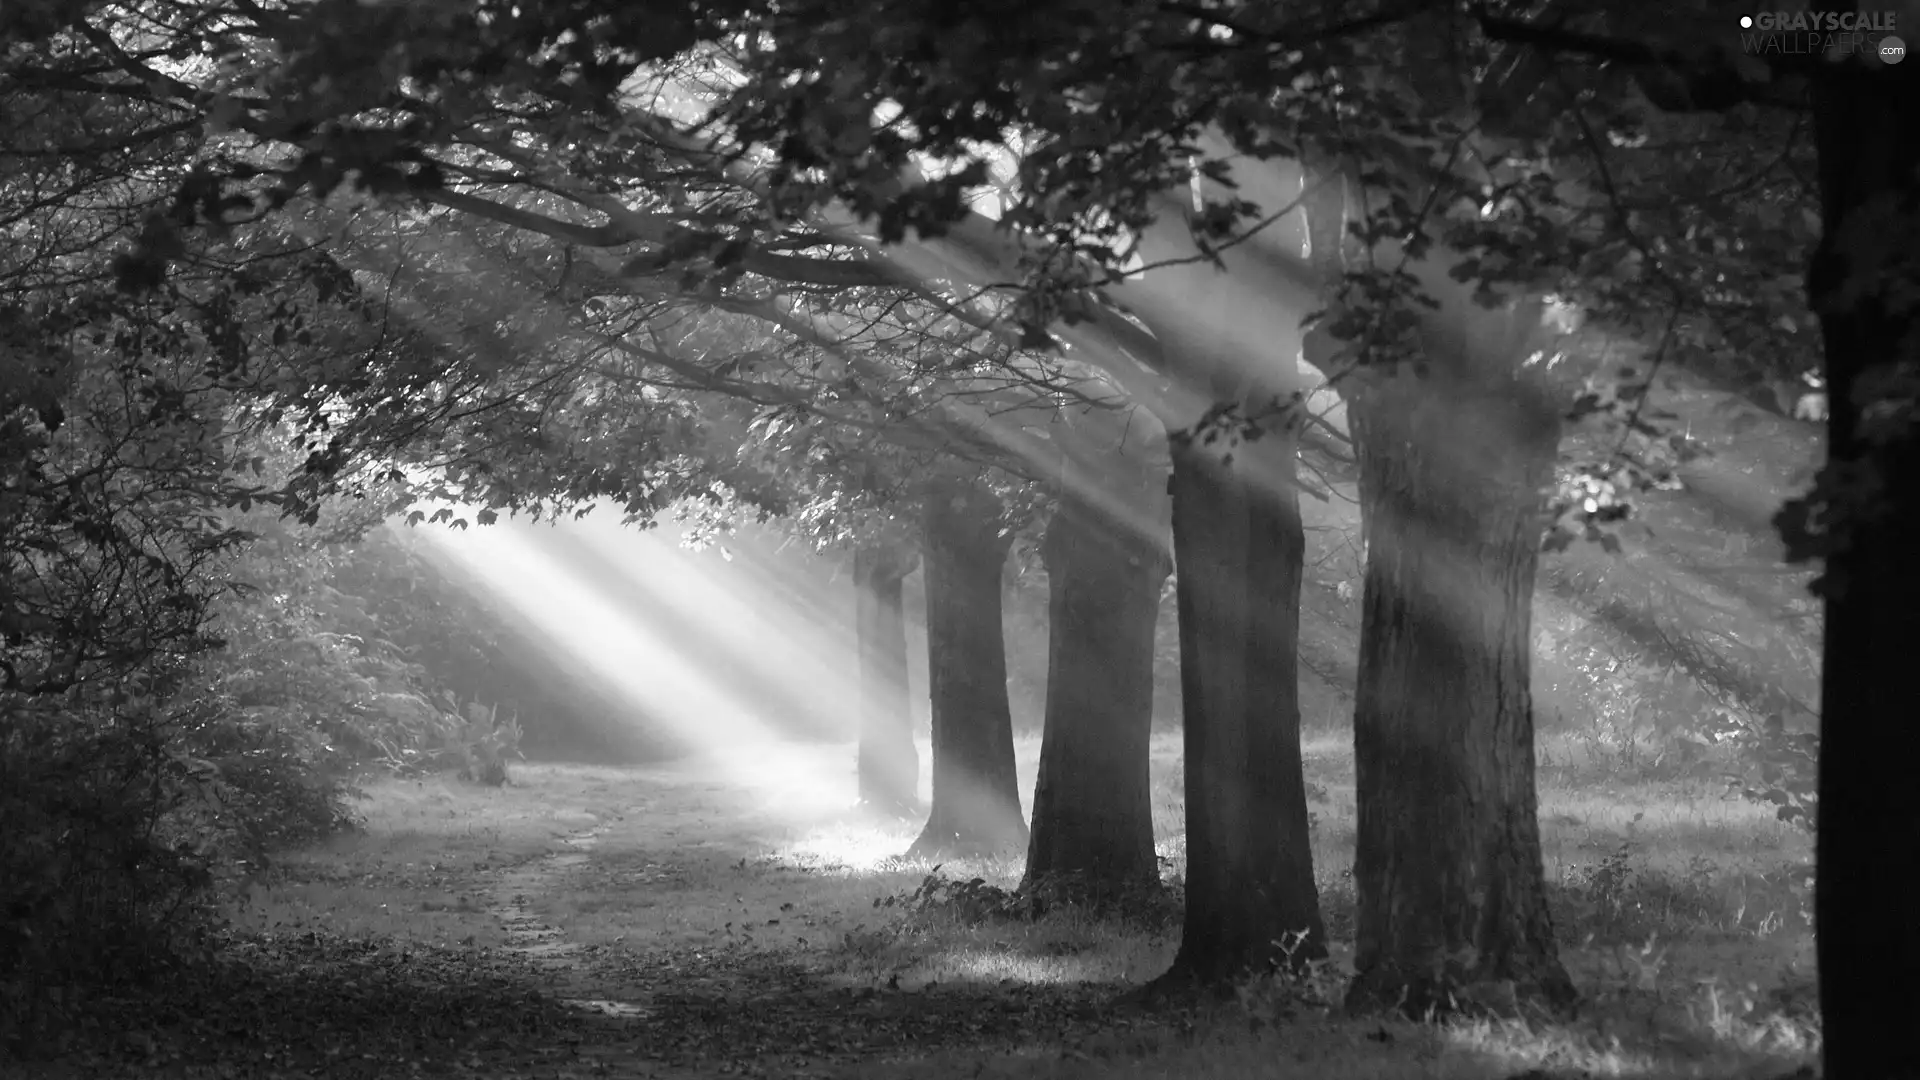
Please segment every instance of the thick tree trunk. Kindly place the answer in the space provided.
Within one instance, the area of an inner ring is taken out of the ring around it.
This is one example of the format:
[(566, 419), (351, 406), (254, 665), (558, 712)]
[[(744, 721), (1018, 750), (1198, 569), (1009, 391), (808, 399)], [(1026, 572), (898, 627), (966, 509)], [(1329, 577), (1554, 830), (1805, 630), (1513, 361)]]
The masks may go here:
[(1829, 460), (1820, 487), (1856, 501), (1827, 516), (1826, 591), (1815, 905), (1826, 1080), (1873, 1080), (1920, 1077), (1920, 1044), (1910, 1030), (1920, 1011), (1920, 924), (1913, 918), (1912, 898), (1920, 887), (1920, 792), (1911, 775), (1920, 750), (1910, 674), (1920, 649), (1920, 445), (1914, 434), (1911, 400), (1897, 421), (1870, 432), (1862, 407), (1912, 394), (1917, 264), (1910, 245), (1877, 238), (1915, 235), (1920, 226), (1920, 68), (1905, 64), (1876, 68), (1837, 65), (1814, 91), (1825, 236), (1808, 275), (1813, 308), (1821, 313), (1829, 401)]
[[(1525, 360), (1543, 341), (1543, 303), (1530, 300), (1497, 312), (1479, 307), (1470, 290), (1429, 259), (1412, 265), (1440, 309), (1421, 318), (1422, 373), (1407, 364), (1351, 372), (1342, 380), (1349, 426), (1358, 458), (1366, 561), (1355, 717), (1356, 793), (1356, 975), (1346, 998), (1351, 1009), (1397, 1008), (1414, 1016), (1438, 1015), (1509, 996), (1563, 1008), (1577, 997), (1558, 955), (1547, 903), (1538, 825), (1531, 689), (1531, 612), (1546, 493), (1558, 447), (1561, 420), (1551, 387)], [(1360, 247), (1347, 228), (1347, 191), (1338, 183), (1319, 186), (1306, 200), (1311, 262), (1335, 281)], [(1305, 356), (1324, 371), (1339, 369), (1348, 350), (1323, 323), (1304, 341)]]
[(1242, 976), (1325, 956), (1325, 936), (1314, 878), (1300, 753), (1297, 684), (1298, 609), (1305, 540), (1296, 500), (1296, 444), (1290, 435), (1271, 433), (1256, 442), (1239, 446), (1230, 462), (1219, 445), (1184, 437), (1172, 439), (1172, 493), (1184, 719), (1186, 846), (1186, 903), (1182, 945), (1160, 988), (1186, 984), (1220, 987)]
[(906, 627), (903, 606), (903, 581), (917, 560), (917, 552), (890, 545), (862, 545), (854, 553), (860, 713), (857, 770), (860, 805), (887, 815), (910, 816), (918, 812), (919, 761), (913, 738), (912, 711), (909, 695)]
[(1575, 999), (1571, 981), (1558, 959), (1547, 903), (1538, 826), (1530, 678), (1531, 605), (1543, 522), (1543, 500), (1558, 445), (1558, 415), (1514, 375), (1475, 382), (1438, 358), (1430, 378), (1403, 369), (1368, 379), (1348, 403), (1368, 438), (1360, 450), (1362, 502), (1369, 530), (1355, 719), (1358, 822), (1354, 874), (1357, 896), (1355, 977), (1346, 1000), (1353, 1009), (1398, 1008), (1414, 1016), (1447, 1014), (1482, 996), (1487, 984), (1510, 985), (1517, 997), (1564, 1007)]
[(1025, 844), (1028, 830), (1020, 808), (1008, 694), (1002, 618), (1002, 572), (1012, 537), (1002, 527), (1000, 505), (982, 492), (945, 485), (930, 496), (924, 511), (922, 548), (925, 581), (929, 688), (932, 718), (932, 804), (926, 826), (908, 853), (912, 857), (938, 858), (1000, 852)]
[(1049, 577), (1049, 661), (1044, 730), (1024, 888), (1098, 904), (1159, 883), (1152, 824), (1149, 746), (1152, 725), (1154, 646), (1162, 586), (1171, 568), (1168, 552), (1156, 538), (1142, 535), (1070, 495), (1063, 498), (1047, 531), (1042, 551)]

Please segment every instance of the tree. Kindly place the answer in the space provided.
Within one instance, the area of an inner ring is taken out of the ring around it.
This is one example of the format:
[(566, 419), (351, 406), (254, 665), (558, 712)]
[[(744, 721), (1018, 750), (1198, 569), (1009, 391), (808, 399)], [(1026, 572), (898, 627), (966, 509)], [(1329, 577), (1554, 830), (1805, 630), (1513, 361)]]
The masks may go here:
[(908, 853), (914, 857), (936, 858), (1003, 851), (1027, 840), (1028, 830), (1020, 805), (1008, 696), (1002, 620), (1002, 575), (1013, 534), (999, 499), (977, 484), (949, 476), (935, 480), (924, 497), (921, 542), (925, 572), (929, 691), (932, 708), (932, 800), (926, 825)]
[[(1325, 954), (1325, 941), (1313, 876), (1305, 796), (1300, 774), (1297, 662), (1298, 596), (1304, 538), (1293, 497), (1262, 492), (1205, 433), (1176, 436), (1173, 453), (1174, 551), (1179, 572), (1188, 864), (1181, 950), (1161, 983), (1169, 989), (1189, 982), (1214, 987), (1271, 966), (1297, 965)], [(1281, 456), (1296, 452), (1280, 435), (1266, 434), (1260, 447)]]
[(1796, 556), (1824, 555), (1825, 663), (1822, 681), (1815, 906), (1826, 1075), (1834, 1080), (1920, 1075), (1920, 1053), (1901, 1029), (1920, 1009), (1920, 989), (1902, 974), (1920, 962), (1920, 935), (1896, 898), (1920, 885), (1920, 850), (1905, 839), (1920, 829), (1920, 797), (1899, 763), (1920, 750), (1920, 731), (1897, 705), (1920, 635), (1920, 576), (1911, 554), (1920, 530), (1920, 440), (1914, 436), (1917, 317), (1913, 296), (1920, 269), (1911, 244), (1892, 240), (1920, 236), (1920, 82), (1911, 67), (1825, 69), (1812, 93), (1815, 138), (1819, 150), (1823, 237), (1807, 274), (1812, 306), (1820, 313), (1829, 399), (1828, 458), (1811, 499), (1825, 526), (1799, 535)]
[[(1397, 1008), (1415, 1016), (1447, 1014), (1470, 997), (1455, 990), (1477, 982), (1507, 982), (1524, 998), (1567, 1007), (1577, 995), (1557, 953), (1545, 892), (1534, 783), (1531, 614), (1542, 524), (1569, 394), (1533, 360), (1555, 349), (1544, 302), (1490, 295), (1475, 268), (1424, 238), (1445, 233), (1456, 178), (1440, 169), (1415, 182), (1375, 169), (1371, 185), (1357, 179), (1376, 156), (1349, 131), (1338, 153), (1317, 153), (1303, 177), (1310, 259), (1336, 290), (1333, 311), (1309, 338), (1307, 359), (1339, 378), (1358, 457), (1362, 521), (1367, 544), (1354, 728), (1359, 827), (1356, 842), (1356, 976), (1346, 996), (1350, 1009)], [(1445, 79), (1429, 76), (1415, 87), (1429, 106), (1460, 101)], [(1398, 145), (1414, 132), (1389, 128), (1383, 137)]]
[[(1911, 65), (1883, 65), (1872, 54), (1740, 56), (1730, 33), (1700, 35), (1698, 27), (1721, 13), (1682, 9), (1650, 25), (1619, 13), (1567, 27), (1517, 19), (1485, 21), (1491, 37), (1528, 44), (1553, 62), (1624, 75), (1654, 108), (1738, 145), (1770, 111), (1785, 132), (1766, 152), (1817, 156), (1817, 188), (1757, 208), (1761, 226), (1734, 235), (1778, 242), (1816, 204), (1818, 230), (1805, 281), (1807, 306), (1818, 313), (1828, 411), (1828, 458), (1810, 493), (1784, 508), (1778, 520), (1793, 560), (1824, 559), (1824, 572), (1815, 587), (1825, 603), (1815, 918), (1822, 999), (1824, 1073), (1835, 1080), (1920, 1074), (1920, 1060), (1899, 1026), (1920, 1007), (1919, 992), (1900, 974), (1920, 960), (1920, 942), (1892, 900), (1920, 871), (1913, 845), (1880, 840), (1920, 828), (1920, 805), (1895, 763), (1913, 750), (1914, 726), (1892, 711), (1920, 630), (1915, 621), (1916, 577), (1904, 551), (1920, 522), (1920, 447), (1911, 436), (1914, 305), (1915, 262), (1893, 238), (1913, 235), (1920, 217), (1912, 180), (1920, 163), (1920, 76)], [(1762, 274), (1794, 262), (1761, 256), (1755, 263)], [(1817, 12), (1846, 12), (1841, 5), (1816, 5)], [(1799, 117), (1811, 113), (1811, 140)], [(1788, 250), (1796, 263), (1807, 241)]]
[(1161, 883), (1154, 843), (1150, 765), (1155, 640), (1163, 586), (1172, 567), (1155, 480), (1164, 484), (1164, 470), (1142, 468), (1120, 490), (1134, 498), (1121, 505), (1135, 513), (1117, 513), (1069, 487), (1059, 495), (1040, 550), (1048, 577), (1049, 653), (1045, 717), (1023, 889), (1035, 895), (1102, 903)]
[(906, 623), (903, 606), (903, 582), (918, 560), (918, 552), (899, 543), (867, 542), (856, 547), (853, 556), (853, 587), (855, 591), (860, 695), (859, 739), (857, 767), (860, 803), (887, 815), (907, 816), (918, 810), (919, 759), (913, 736), (908, 680)]
[(1517, 385), (1537, 310), (1516, 312), (1517, 333), (1507, 340), (1419, 340), (1421, 375), (1406, 367), (1349, 381), (1346, 396), (1360, 463), (1360, 490), (1368, 540), (1355, 716), (1356, 791), (1360, 809), (1354, 871), (1357, 896), (1355, 978), (1347, 999), (1351, 1008), (1395, 1007), (1420, 1015), (1452, 1011), (1455, 988), (1483, 981), (1513, 981), (1527, 998), (1568, 1005), (1575, 992), (1557, 958), (1542, 869), (1534, 780), (1532, 701), (1529, 686), (1533, 589), (1545, 495), (1560, 435), (1559, 409), (1538, 389)]

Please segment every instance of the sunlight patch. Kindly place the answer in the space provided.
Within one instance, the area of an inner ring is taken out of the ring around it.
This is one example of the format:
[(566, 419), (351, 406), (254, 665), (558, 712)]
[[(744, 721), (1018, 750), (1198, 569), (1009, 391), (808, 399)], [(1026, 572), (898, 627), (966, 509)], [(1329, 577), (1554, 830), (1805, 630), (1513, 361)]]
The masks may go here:
[(646, 1007), (635, 1003), (606, 999), (562, 998), (561, 1003), (569, 1007), (601, 1016), (618, 1019), (645, 1018), (653, 1012)]
[(805, 836), (781, 849), (778, 854), (783, 859), (815, 870), (831, 872), (867, 873), (891, 867), (914, 838), (911, 832), (901, 828), (865, 827), (851, 824), (812, 830)]
[(1498, 1059), (1512, 1069), (1577, 1069), (1594, 1076), (1633, 1077), (1652, 1074), (1657, 1063), (1649, 1056), (1627, 1050), (1617, 1037), (1598, 1047), (1587, 1037), (1556, 1025), (1535, 1026), (1523, 1021), (1463, 1021), (1446, 1026), (1444, 1040), (1452, 1046)]
[(1099, 955), (1054, 957), (1038, 956), (1009, 951), (971, 951), (946, 956), (930, 961), (921, 972), (927, 984), (944, 982), (999, 983), (1008, 982), (1030, 985), (1056, 985), (1111, 981), (1115, 975), (1113, 958)]

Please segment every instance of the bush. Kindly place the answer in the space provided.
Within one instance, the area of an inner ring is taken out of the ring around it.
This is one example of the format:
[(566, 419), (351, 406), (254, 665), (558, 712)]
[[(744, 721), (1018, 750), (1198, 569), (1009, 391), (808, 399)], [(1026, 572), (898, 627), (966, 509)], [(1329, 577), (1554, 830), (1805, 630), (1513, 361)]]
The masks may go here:
[(203, 841), (210, 851), (253, 872), (265, 868), (272, 853), (289, 847), (315, 842), (358, 827), (348, 801), (357, 791), (350, 783), (352, 763), (330, 748), (318, 733), (277, 722), (272, 717), (250, 716), (209, 702), (176, 732), (176, 751), (186, 758), (197, 783), (195, 807)]
[(484, 706), (472, 701), (464, 710), (466, 722), (457, 735), (457, 748), (466, 758), (459, 774), (462, 779), (488, 786), (501, 786), (507, 783), (507, 758), (520, 757), (519, 746), (523, 733), (516, 717), (498, 718), (498, 706)]
[[(219, 397), (194, 379), (194, 362), (105, 345), (106, 335), (146, 327), (147, 310), (96, 296), (86, 303), (64, 286), (60, 303), (0, 308), (0, 689), (0, 1044), (18, 1045), (28, 1032), (52, 1030), (80, 987), (140, 978), (205, 939), (213, 862), (192, 827), (197, 777), (175, 738), (188, 713), (178, 705), (195, 657), (218, 645), (206, 632), (206, 608), (219, 589), (218, 566), (245, 537), (211, 511), (228, 488), (222, 417), (190, 408), (129, 407), (157, 387), (196, 405)], [(78, 333), (90, 319), (103, 336)]]
[(199, 843), (193, 821), (194, 769), (171, 746), (165, 730), (177, 719), (149, 701), (133, 701), (93, 712), (4, 694), (0, 700), (0, 819), (7, 823), (7, 842), (0, 846), (0, 973), (0, 1041), (19, 1042), (27, 1033), (51, 1027), (79, 987), (141, 979), (169, 960), (195, 950), (212, 924), (207, 899), (213, 880), (210, 853)]
[[(229, 870), (248, 874), (273, 850), (348, 827), (349, 770), (382, 753), (433, 745), (452, 729), (432, 687), (397, 649), (346, 630), (328, 607), (327, 553), (380, 519), (379, 504), (340, 498), (318, 508), (337, 470), (314, 468), (313, 428), (287, 417), (288, 449), (278, 455), (249, 436), (280, 420), (245, 408), (264, 375), (249, 357), (247, 337), (321, 298), (261, 295), (280, 281), (250, 255), (247, 284), (170, 283), (172, 304), (113, 288), (105, 259), (91, 267), (22, 250), (0, 258), (10, 289), (0, 309), (0, 824), (0, 1053), (32, 1031), (53, 1030), (81, 992), (152, 975), (207, 943), (216, 884)], [(310, 422), (317, 404), (293, 410)]]
[(56, 1029), (61, 1015), (87, 989), (143, 981), (181, 958), (202, 954), (215, 924), (216, 888), (224, 878), (256, 875), (267, 869), (272, 852), (352, 828), (347, 773), (317, 735), (239, 711), (215, 694), (180, 692), (165, 701), (121, 692), (116, 703), (76, 704), (86, 696), (52, 700), (0, 693), (0, 820), (6, 821), (6, 842), (0, 845), (0, 1041), (18, 1051), (27, 1032)]
[(488, 670), (494, 645), (479, 612), (470, 604), (450, 603), (446, 585), (425, 574), (416, 553), (392, 532), (364, 519), (346, 527), (301, 527), (269, 515), (256, 515), (246, 523), (257, 539), (229, 568), (238, 590), (215, 606), (214, 623), (232, 644), (209, 660), (217, 691), (264, 728), (317, 743), (304, 751), (341, 769), (372, 768), (405, 775), (454, 770), (469, 780), (496, 786), (507, 782), (507, 761), (518, 756), (523, 733), (517, 719), (497, 715), (498, 705), (481, 705), (485, 688), (451, 685), (475, 670)]

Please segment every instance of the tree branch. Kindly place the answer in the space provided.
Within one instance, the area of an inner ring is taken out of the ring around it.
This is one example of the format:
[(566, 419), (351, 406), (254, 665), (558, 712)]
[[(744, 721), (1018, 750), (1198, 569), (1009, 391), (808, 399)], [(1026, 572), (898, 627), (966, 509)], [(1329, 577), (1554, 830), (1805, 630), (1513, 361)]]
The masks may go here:
[(1774, 54), (1740, 58), (1726, 44), (1687, 48), (1642, 40), (1619, 38), (1498, 16), (1482, 11), (1476, 17), (1480, 29), (1492, 40), (1621, 64), (1636, 70), (1637, 84), (1650, 101), (1667, 112), (1720, 112), (1745, 103), (1802, 111), (1808, 107), (1802, 79), (1853, 78), (1867, 73), (1856, 65), (1833, 63), (1814, 55)]

